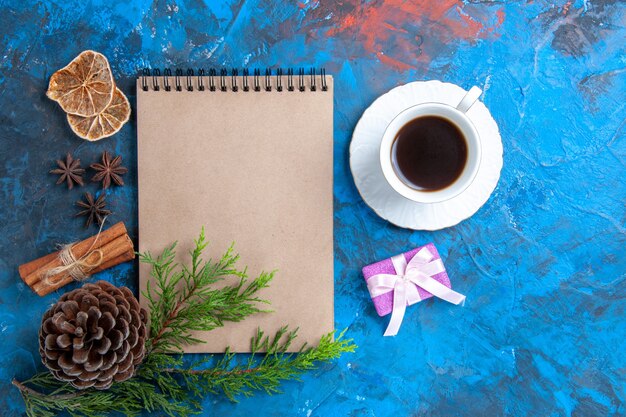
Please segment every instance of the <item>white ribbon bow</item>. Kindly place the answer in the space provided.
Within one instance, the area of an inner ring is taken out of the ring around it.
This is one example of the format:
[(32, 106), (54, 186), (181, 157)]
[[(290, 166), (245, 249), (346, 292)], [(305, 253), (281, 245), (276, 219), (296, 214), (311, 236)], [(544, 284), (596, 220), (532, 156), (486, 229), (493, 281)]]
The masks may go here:
[(421, 301), (417, 286), (421, 288), (435, 296), (456, 305), (463, 303), (466, 297), (456, 292), (431, 277), (446, 270), (441, 259), (433, 260), (434, 257), (427, 247), (422, 247), (415, 255), (408, 264), (403, 254), (397, 255), (391, 258), (397, 275), (387, 274), (378, 274), (371, 277), (367, 280), (368, 289), (372, 298), (393, 291), (393, 307), (390, 322), (383, 336), (395, 336), (398, 332), (404, 316), (407, 305), (411, 305)]

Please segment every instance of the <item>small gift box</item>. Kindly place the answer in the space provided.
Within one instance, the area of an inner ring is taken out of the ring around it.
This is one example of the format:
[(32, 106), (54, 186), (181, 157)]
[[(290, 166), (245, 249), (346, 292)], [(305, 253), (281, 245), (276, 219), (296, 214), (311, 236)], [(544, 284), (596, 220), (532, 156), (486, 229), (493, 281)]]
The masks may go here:
[(452, 290), (450, 280), (440, 257), (434, 245), (430, 242), (429, 244), (364, 267), (362, 271), (377, 313), (381, 316), (392, 314), (385, 336), (395, 336), (399, 330), (404, 314), (407, 305), (411, 305), (428, 298), (435, 296), (456, 305), (464, 302), (465, 296)]

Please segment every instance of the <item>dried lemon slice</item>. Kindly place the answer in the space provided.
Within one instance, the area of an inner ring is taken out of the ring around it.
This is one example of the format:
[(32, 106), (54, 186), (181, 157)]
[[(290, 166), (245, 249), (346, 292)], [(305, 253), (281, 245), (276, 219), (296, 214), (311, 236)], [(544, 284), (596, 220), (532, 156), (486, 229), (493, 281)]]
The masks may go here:
[(47, 96), (51, 99), (58, 102), (65, 112), (81, 116), (88, 117), (96, 115), (104, 110), (111, 102), (115, 88), (114, 82), (109, 64), (105, 56), (95, 51), (88, 50), (83, 52), (73, 60), (65, 67), (51, 75)]
[(83, 117), (68, 113), (67, 118), (70, 126), (75, 133), (82, 138), (91, 141), (96, 141), (103, 138), (108, 137), (118, 132), (121, 128), (129, 119), (131, 110), (129, 102), (125, 95), (116, 87), (110, 104), (105, 110), (98, 114), (90, 117)]

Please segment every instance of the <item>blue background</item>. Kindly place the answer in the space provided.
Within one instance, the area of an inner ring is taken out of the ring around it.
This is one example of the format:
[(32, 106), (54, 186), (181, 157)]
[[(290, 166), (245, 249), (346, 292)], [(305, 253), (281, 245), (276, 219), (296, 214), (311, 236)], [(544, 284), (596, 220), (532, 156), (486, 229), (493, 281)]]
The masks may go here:
[[(0, 411), (9, 417), (23, 414), (19, 392), (9, 384), (12, 377), (25, 378), (42, 368), (37, 351), (37, 333), (42, 313), (60, 294), (39, 298), (18, 278), (17, 265), (53, 251), (55, 244), (83, 238), (97, 231), (83, 229), (83, 219), (73, 218), (73, 203), (85, 191), (96, 191), (96, 184), (68, 191), (47, 172), (69, 150), (87, 166), (105, 149), (122, 155), (129, 170), (125, 187), (107, 191), (114, 221), (124, 220), (133, 238), (137, 238), (136, 129), (134, 118), (115, 136), (96, 143), (83, 142), (72, 133), (59, 106), (45, 97), (49, 76), (85, 49), (95, 49), (108, 56), (118, 84), (135, 106), (134, 78), (142, 67), (252, 67), (323, 66), (335, 76), (335, 242), (336, 328), (346, 328), (359, 346), (359, 350), (283, 386), (284, 395), (259, 395), (236, 404), (216, 395), (204, 401), (205, 415), (314, 416), (418, 416), (485, 415), (597, 416), (626, 414), (626, 324), (624, 320), (626, 304), (626, 6), (621, 1), (450, 1), (244, 1), (224, 3), (196, 1), (0, 1)], [(397, 228), (379, 218), (360, 200), (348, 169), (348, 148), (352, 130), (365, 108), (378, 96), (398, 84), (427, 78), (484, 88), (483, 100), (500, 126), (505, 151), (502, 177), (492, 197), (476, 215), (452, 228), (435, 232), (415, 232)], [(360, 274), (360, 267), (431, 241), (437, 244), (455, 288), (469, 297), (464, 309), (433, 299), (410, 308), (397, 338), (382, 338), (388, 319), (377, 317)], [(129, 262), (98, 276), (136, 290), (136, 265)]]

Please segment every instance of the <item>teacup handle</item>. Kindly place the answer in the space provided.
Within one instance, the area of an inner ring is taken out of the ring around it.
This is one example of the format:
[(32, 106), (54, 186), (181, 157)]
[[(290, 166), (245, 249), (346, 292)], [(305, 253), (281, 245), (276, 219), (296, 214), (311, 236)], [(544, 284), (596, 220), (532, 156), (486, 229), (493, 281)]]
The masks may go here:
[(464, 113), (468, 111), (471, 107), (478, 99), (482, 93), (482, 91), (479, 87), (473, 86), (466, 94), (456, 107), (456, 109)]

